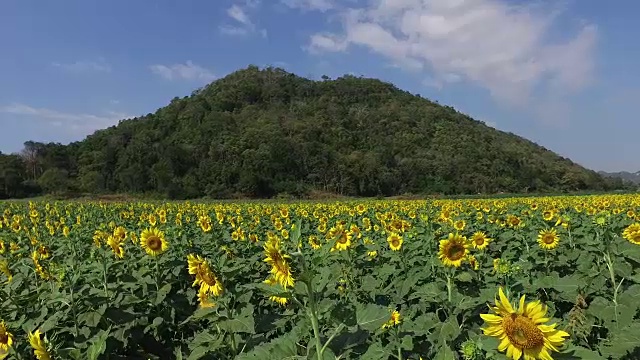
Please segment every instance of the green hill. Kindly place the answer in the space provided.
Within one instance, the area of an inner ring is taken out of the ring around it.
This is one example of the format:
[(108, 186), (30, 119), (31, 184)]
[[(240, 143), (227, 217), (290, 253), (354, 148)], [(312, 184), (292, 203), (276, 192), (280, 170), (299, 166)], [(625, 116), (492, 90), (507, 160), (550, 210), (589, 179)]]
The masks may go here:
[(174, 198), (187, 198), (204, 196), (225, 197), (240, 194), (255, 197), (268, 197), (281, 193), (303, 195), (313, 190), (356, 196), (394, 195), (405, 193), (441, 193), (445, 194), (593, 190), (607, 190), (615, 186), (613, 182), (521, 137), (496, 130), (455, 110), (401, 90), (380, 80), (345, 76), (334, 80), (314, 81), (274, 68), (261, 69), (251, 66), (216, 81), (184, 98), (174, 98), (169, 105), (143, 117), (121, 121), (118, 125), (96, 132), (82, 141), (67, 145), (26, 142), (22, 156), (3, 156), (0, 160), (0, 195), (11, 196), (37, 191), (39, 187), (48, 192), (71, 190), (93, 193), (158, 193)]

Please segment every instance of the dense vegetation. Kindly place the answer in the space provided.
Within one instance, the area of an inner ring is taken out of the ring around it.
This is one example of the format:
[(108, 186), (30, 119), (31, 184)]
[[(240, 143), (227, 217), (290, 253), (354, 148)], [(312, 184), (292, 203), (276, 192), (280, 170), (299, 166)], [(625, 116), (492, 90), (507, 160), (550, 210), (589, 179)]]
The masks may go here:
[(20, 197), (40, 192), (137, 193), (156, 193), (173, 198), (250, 196), (268, 197), (283, 193), (301, 196), (312, 190), (358, 196), (394, 195), (405, 193), (440, 193), (444, 194), (594, 190), (608, 190), (622, 186), (621, 180), (607, 179), (518, 136), (498, 131), (455, 110), (401, 90), (392, 85), (378, 80), (346, 76), (333, 80), (313, 81), (273, 68), (261, 69), (251, 66), (216, 81), (184, 98), (174, 98), (169, 105), (143, 117), (121, 121), (117, 126), (98, 131), (81, 142), (64, 145), (27, 142), (21, 155), (0, 155), (0, 197)]

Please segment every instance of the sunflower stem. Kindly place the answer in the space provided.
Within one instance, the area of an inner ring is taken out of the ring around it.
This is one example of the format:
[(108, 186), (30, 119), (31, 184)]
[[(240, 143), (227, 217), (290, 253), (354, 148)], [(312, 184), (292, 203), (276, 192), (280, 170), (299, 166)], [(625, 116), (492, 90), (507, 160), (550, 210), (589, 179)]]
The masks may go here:
[(618, 319), (617, 308), (618, 304), (617, 299), (617, 295), (620, 288), (624, 279), (622, 279), (618, 285), (615, 279), (615, 274), (612, 260), (608, 249), (604, 255), (604, 259), (609, 272), (612, 290), (613, 290), (613, 294), (614, 312), (616, 320), (616, 326), (618, 326)]
[(328, 339), (323, 346), (321, 350), (321, 351), (323, 355), (326, 348), (327, 348), (330, 343), (341, 331), (345, 326), (342, 322), (338, 327)]
[(313, 274), (309, 270), (305, 261), (304, 256), (300, 256), (301, 263), (303, 268), (303, 273), (307, 275), (307, 277), (304, 282), (305, 286), (306, 284), (307, 294), (309, 299), (308, 303), (309, 307), (307, 312), (309, 317), (311, 321), (314, 334), (317, 360), (323, 360), (323, 354), (325, 347), (322, 346), (320, 335), (316, 302), (315, 296), (312, 284), (313, 284)]
[(108, 266), (106, 257), (103, 252), (102, 256), (103, 274), (103, 286), (105, 294), (105, 296), (107, 299), (108, 302), (109, 296), (107, 282), (107, 272)]
[(447, 274), (447, 289), (448, 301), (450, 305), (452, 301), (452, 279), (451, 274)]
[(396, 338), (397, 344), (398, 342), (397, 350), (397, 354), (396, 356), (398, 360), (403, 360), (402, 353), (402, 352), (399, 335), (399, 330), (396, 326), (395, 332)]

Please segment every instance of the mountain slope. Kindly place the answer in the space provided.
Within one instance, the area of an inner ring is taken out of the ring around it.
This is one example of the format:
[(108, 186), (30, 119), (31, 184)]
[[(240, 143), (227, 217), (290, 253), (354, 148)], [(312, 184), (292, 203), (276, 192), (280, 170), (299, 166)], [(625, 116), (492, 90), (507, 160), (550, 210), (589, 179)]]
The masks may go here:
[(600, 171), (599, 174), (606, 177), (613, 178), (618, 178), (624, 181), (629, 182), (635, 184), (640, 184), (640, 171), (633, 173), (631, 173), (626, 171), (616, 172), (607, 173), (609, 172)]
[(356, 196), (391, 195), (406, 193), (483, 193), (537, 191), (602, 190), (612, 186), (603, 177), (516, 135), (498, 131), (454, 110), (401, 90), (390, 84), (377, 80), (346, 76), (335, 80), (313, 81), (274, 68), (262, 69), (251, 66), (216, 81), (184, 98), (174, 98), (169, 105), (143, 117), (122, 121), (116, 126), (99, 131), (82, 141), (64, 147), (67, 157), (63, 173), (57, 172), (59, 178), (69, 177), (69, 184), (87, 192), (158, 192), (174, 197), (194, 197), (201, 196), (226, 197), (236, 193), (258, 197), (272, 196), (278, 193), (304, 194), (312, 189)]

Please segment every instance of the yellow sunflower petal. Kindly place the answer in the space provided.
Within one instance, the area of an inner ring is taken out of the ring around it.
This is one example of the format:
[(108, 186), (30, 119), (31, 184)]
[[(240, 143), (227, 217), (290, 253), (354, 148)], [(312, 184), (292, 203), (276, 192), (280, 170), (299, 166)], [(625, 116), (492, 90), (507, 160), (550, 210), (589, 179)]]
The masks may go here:
[(502, 322), (502, 317), (492, 314), (480, 314), (480, 317), (485, 321), (490, 324), (496, 325), (497, 324), (501, 324)]
[(499, 288), (499, 292), (500, 302), (503, 308), (510, 313), (514, 313), (513, 307), (512, 306), (508, 299), (505, 295), (502, 289), (503, 288)]

